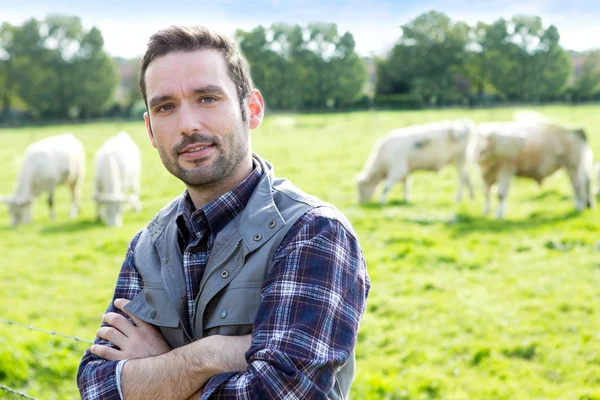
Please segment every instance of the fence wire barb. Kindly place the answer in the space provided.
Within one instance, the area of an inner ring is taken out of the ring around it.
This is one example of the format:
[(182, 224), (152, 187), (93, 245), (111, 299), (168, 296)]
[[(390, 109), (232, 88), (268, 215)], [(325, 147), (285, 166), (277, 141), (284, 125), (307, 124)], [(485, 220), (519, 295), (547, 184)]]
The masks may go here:
[(0, 317), (0, 323), (5, 323), (3, 324), (18, 326), (26, 328), (32, 331), (42, 332), (50, 335), (62, 337), (63, 338), (75, 340), (75, 341), (84, 343), (93, 344), (93, 342), (78, 338), (80, 337), (66, 335), (55, 331), (50, 331), (34, 327), (30, 325), (19, 323), (11, 320), (7, 320)]
[(2, 384), (0, 384), (0, 389), (16, 395), (26, 399), (35, 400), (37, 400), (36, 399), (25, 394), (17, 391), (6, 386)]

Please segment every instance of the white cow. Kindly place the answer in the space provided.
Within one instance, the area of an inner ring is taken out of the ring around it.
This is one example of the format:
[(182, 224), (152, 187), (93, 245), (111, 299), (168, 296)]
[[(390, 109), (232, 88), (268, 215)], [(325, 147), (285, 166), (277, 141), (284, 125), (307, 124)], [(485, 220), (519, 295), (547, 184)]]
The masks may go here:
[(541, 185), (542, 180), (564, 167), (571, 181), (575, 196), (576, 210), (594, 206), (594, 199), (591, 190), (589, 172), (593, 156), (583, 129), (571, 129), (560, 126), (539, 115), (530, 112), (515, 115), (515, 121), (482, 123), (478, 127), (476, 155), (483, 179), (485, 196), (484, 214), (490, 213), (491, 188), (497, 181), (499, 204), (496, 217), (500, 219), (504, 216), (506, 197), (508, 193), (510, 181), (513, 175), (533, 179)]
[(600, 163), (596, 163), (593, 167), (593, 172), (592, 172), (594, 179), (592, 180), (595, 180), (597, 185), (597, 189), (596, 196), (600, 197)]
[(419, 170), (438, 171), (452, 162), (458, 170), (459, 184), (455, 201), (460, 202), (464, 185), (466, 185), (472, 198), (474, 196), (472, 187), (467, 170), (468, 155), (470, 139), (475, 126), (471, 120), (461, 119), (462, 120), (445, 121), (411, 126), (395, 130), (376, 142), (362, 171), (357, 178), (359, 197), (361, 203), (368, 201), (379, 183), (385, 179), (385, 185), (381, 197), (381, 204), (385, 203), (389, 191), (396, 182), (402, 181), (404, 185), (404, 200), (409, 202), (410, 180), (409, 175), (412, 171)]
[(19, 174), (17, 178), (13, 195), (8, 197), (1, 197), (0, 202), (8, 205), (12, 220), (10, 225), (14, 226), (31, 221), (32, 203), (42, 192), (48, 192), (48, 201), (51, 219), (55, 219), (55, 214), (53, 197), (55, 188), (59, 185), (63, 184), (68, 186), (72, 194), (70, 217), (75, 219), (78, 215), (81, 197), (81, 191), (85, 176), (85, 153), (83, 144), (69, 132), (65, 134), (49, 137), (29, 145), (26, 149)]
[(122, 222), (122, 212), (123, 205), (130, 203), (137, 212), (141, 211), (140, 192), (141, 157), (138, 147), (126, 132), (122, 131), (108, 139), (96, 153), (95, 162), (94, 199), (97, 205), (97, 218), (104, 221), (108, 226), (120, 226)]

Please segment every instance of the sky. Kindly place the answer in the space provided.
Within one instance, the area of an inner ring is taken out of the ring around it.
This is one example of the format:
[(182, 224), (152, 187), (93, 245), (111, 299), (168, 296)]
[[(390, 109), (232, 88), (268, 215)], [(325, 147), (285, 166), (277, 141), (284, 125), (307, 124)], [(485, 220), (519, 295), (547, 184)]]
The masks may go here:
[(501, 17), (509, 18), (517, 14), (536, 15), (542, 17), (543, 25), (555, 24), (561, 36), (561, 44), (567, 49), (581, 51), (600, 47), (600, 0), (575, 0), (571, 1), (547, 0), (436, 0), (432, 1), (420, 0), (323, 0), (319, 1), (303, 0), (183, 0), (171, 1), (105, 0), (101, 2), (93, 0), (76, 1), (56, 0), (0, 0), (0, 21), (18, 25), (32, 17), (40, 20), (51, 14), (74, 15), (80, 17), (86, 30), (96, 25), (101, 31), (105, 42), (105, 49), (110, 55), (128, 58), (139, 56), (144, 53), (148, 37), (156, 31), (170, 25), (205, 25), (231, 36), (237, 29), (250, 30), (259, 25), (268, 26), (278, 21), (303, 25), (312, 22), (335, 22), (340, 32), (350, 31), (355, 38), (357, 52), (361, 55), (384, 55), (394, 45), (401, 34), (401, 26), (424, 12), (432, 10), (443, 12), (453, 20), (466, 22), (472, 25), (478, 21), (492, 22)]

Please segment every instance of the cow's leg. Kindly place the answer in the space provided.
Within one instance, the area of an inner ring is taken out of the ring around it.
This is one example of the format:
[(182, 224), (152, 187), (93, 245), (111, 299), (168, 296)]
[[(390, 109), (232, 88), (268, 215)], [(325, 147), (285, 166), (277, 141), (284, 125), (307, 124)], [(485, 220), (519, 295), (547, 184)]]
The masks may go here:
[(491, 210), (491, 193), (493, 185), (497, 182), (497, 177), (494, 171), (489, 171), (481, 170), (482, 174), (481, 179), (482, 184), (484, 193), (484, 208), (483, 212), (485, 216), (488, 216)]
[(410, 195), (412, 180), (409, 175), (405, 175), (405, 176), (402, 181), (403, 182), (404, 196), (404, 200), (407, 204), (410, 200)]
[(575, 206), (576, 210), (581, 210), (586, 207), (589, 198), (587, 194), (588, 190), (586, 180), (588, 180), (585, 173), (578, 168), (571, 167), (567, 167), (567, 173), (569, 177), (573, 190), (575, 199)]
[(55, 220), (56, 214), (55, 216), (54, 199), (54, 189), (51, 189), (49, 192), (48, 197), (49, 215), (51, 220)]
[(74, 219), (77, 218), (79, 212), (81, 199), (82, 189), (83, 183), (83, 179), (78, 177), (70, 186), (71, 194), (72, 198), (70, 212), (70, 218)]
[(461, 161), (456, 164), (456, 166), (459, 179), (459, 184), (455, 199), (455, 202), (458, 203), (460, 202), (462, 198), (463, 186), (467, 185), (466, 186), (469, 192), (471, 199), (475, 198), (474, 197), (474, 192), (473, 187), (470, 180), (465, 161)]
[(498, 179), (498, 201), (499, 201), (497, 213), (497, 219), (501, 219), (504, 217), (506, 197), (507, 197), (509, 190), (510, 182), (512, 175), (512, 171), (505, 171), (500, 172)]
[(387, 177), (385, 181), (385, 185), (380, 200), (381, 204), (385, 204), (388, 195), (391, 189), (396, 182), (404, 179), (405, 176), (407, 176), (407, 172), (406, 168), (398, 168), (394, 170), (389, 171)]
[(96, 220), (97, 222), (101, 222), (103, 218), (104, 208), (105, 210), (105, 204), (101, 201), (98, 198), (98, 192), (95, 197), (96, 199)]
[(483, 210), (484, 215), (488, 216), (491, 210), (491, 193), (492, 185), (485, 181), (483, 181), (484, 191), (485, 200), (484, 203), (484, 212)]

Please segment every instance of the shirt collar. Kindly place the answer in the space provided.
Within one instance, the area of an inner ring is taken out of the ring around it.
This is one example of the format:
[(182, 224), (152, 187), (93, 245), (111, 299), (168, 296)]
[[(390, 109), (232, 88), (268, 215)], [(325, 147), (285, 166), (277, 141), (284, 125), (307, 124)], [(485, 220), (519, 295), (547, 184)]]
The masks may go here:
[(183, 237), (187, 237), (189, 232), (193, 232), (198, 236), (204, 236), (207, 226), (213, 234), (217, 234), (221, 230), (238, 215), (242, 212), (260, 180), (264, 172), (259, 162), (253, 158), (253, 170), (238, 186), (222, 195), (218, 198), (198, 209), (194, 206), (188, 191), (186, 189), (178, 206), (176, 221), (179, 230)]

